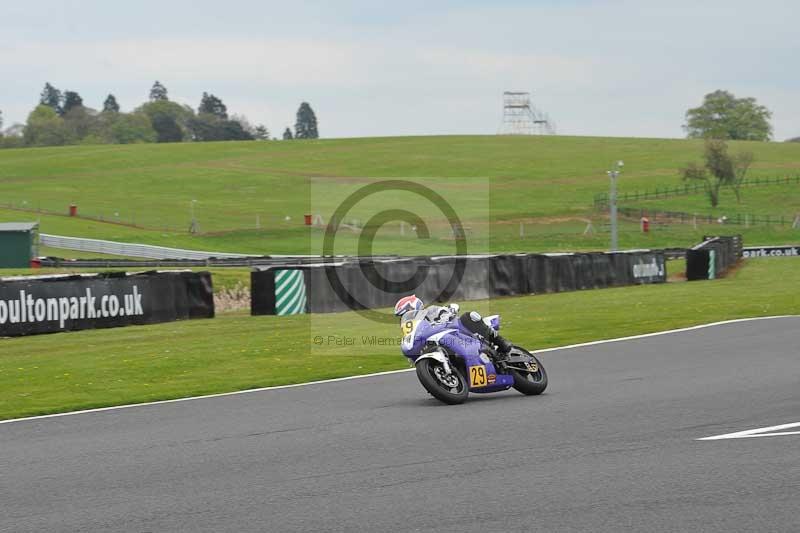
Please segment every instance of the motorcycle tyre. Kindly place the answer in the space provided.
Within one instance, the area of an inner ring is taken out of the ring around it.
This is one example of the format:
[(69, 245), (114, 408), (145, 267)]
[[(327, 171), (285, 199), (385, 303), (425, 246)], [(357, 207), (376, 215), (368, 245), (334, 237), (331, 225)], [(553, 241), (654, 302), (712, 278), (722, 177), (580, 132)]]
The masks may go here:
[(467, 399), (469, 394), (469, 388), (466, 379), (460, 370), (455, 365), (451, 366), (452, 371), (456, 376), (461, 386), (461, 391), (454, 393), (444, 388), (433, 374), (433, 368), (440, 363), (432, 359), (426, 359), (415, 365), (418, 379), (423, 386), (432, 396), (446, 404), (453, 405), (464, 403)]

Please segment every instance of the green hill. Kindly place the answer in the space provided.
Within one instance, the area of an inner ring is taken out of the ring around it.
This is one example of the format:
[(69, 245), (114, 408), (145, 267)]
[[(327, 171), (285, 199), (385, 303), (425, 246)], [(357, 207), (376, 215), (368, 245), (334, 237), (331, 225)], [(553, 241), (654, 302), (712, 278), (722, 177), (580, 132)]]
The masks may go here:
[[(621, 192), (680, 186), (677, 168), (702, 154), (702, 141), (622, 138), (455, 136), (326, 140), (312, 141), (79, 146), (0, 151), (0, 221), (40, 219), (42, 232), (194, 248), (259, 253), (319, 253), (322, 230), (303, 226), (303, 215), (321, 213), (326, 220), (346, 194), (376, 178), (412, 178), (442, 190), (468, 228), (472, 250), (602, 249), (607, 247), (607, 216), (593, 208), (593, 196), (608, 190), (607, 168), (619, 158), (626, 162), (619, 183)], [(720, 209), (709, 211), (701, 196), (676, 197), (662, 202), (665, 208), (716, 215), (723, 209), (790, 215), (800, 207), (800, 186), (789, 184), (772, 187), (769, 192), (744, 190), (744, 206), (736, 204), (731, 194), (724, 196)], [(651, 235), (642, 235), (634, 218), (622, 224), (621, 246), (684, 246), (706, 233), (722, 231), (717, 225), (657, 224)], [(800, 173), (800, 145), (792, 143), (731, 143), (731, 151), (746, 150), (756, 154), (751, 176), (796, 175)], [(452, 236), (433, 222), (432, 239), (421, 240), (391, 224), (381, 230), (374, 252), (434, 253), (453, 249)], [(748, 242), (768, 243), (800, 240), (790, 226), (726, 227), (724, 232), (743, 232)], [(400, 195), (380, 199), (381, 207), (399, 207), (427, 211), (416, 199)], [(356, 231), (341, 237), (342, 252), (356, 250)], [(355, 209), (350, 215), (364, 221), (377, 206)], [(200, 231), (196, 236), (188, 233), (193, 205)], [(78, 205), (79, 214), (93, 219), (64, 217), (71, 203)], [(595, 232), (582, 235), (590, 219)]]

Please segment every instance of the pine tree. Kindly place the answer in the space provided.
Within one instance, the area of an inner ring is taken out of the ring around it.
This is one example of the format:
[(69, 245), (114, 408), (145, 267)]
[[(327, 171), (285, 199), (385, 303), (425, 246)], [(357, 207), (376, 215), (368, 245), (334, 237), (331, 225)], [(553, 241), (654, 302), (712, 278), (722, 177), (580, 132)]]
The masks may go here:
[(293, 139), (293, 135), (291, 130), (288, 126), (283, 133), (283, 139), (286, 140), (291, 140)]
[(253, 135), (256, 140), (269, 140), (270, 134), (269, 130), (263, 125), (259, 125), (253, 130)]
[(103, 112), (106, 113), (111, 112), (115, 112), (115, 113), (120, 111), (120, 107), (114, 95), (113, 94), (109, 94), (104, 102), (103, 107)]
[(300, 139), (315, 139), (319, 138), (317, 126), (317, 120), (314, 112), (310, 105), (306, 102), (302, 102), (297, 112), (295, 130), (295, 138)]
[(227, 109), (221, 99), (211, 94), (204, 92), (198, 110), (198, 114), (209, 114), (215, 116), (220, 119), (224, 120), (228, 119)]
[(62, 93), (48, 82), (47, 81), (40, 97), (40, 104), (47, 106), (56, 111), (59, 115), (63, 113), (62, 102)]
[(83, 101), (81, 96), (77, 92), (71, 91), (64, 91), (64, 99), (63, 103), (62, 114), (65, 114), (74, 108), (83, 106)]
[(165, 86), (161, 84), (157, 79), (151, 89), (149, 98), (151, 102), (160, 101), (168, 101), (168, 92)]

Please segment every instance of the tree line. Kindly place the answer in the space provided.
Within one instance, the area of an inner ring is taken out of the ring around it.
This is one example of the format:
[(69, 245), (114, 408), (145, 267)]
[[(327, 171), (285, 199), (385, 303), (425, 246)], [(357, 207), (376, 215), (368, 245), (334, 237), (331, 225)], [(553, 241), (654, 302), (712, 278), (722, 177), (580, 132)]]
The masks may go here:
[[(0, 110), (0, 147), (53, 146), (76, 144), (114, 144), (219, 141), (270, 140), (270, 132), (264, 124), (252, 125), (243, 115), (229, 114), (227, 107), (220, 97), (207, 92), (203, 93), (197, 110), (170, 100), (167, 88), (156, 80), (150, 90), (148, 100), (128, 113), (123, 112), (114, 94), (108, 94), (99, 111), (85, 105), (79, 93), (70, 90), (62, 91), (47, 82), (42, 90), (38, 104), (28, 116), (25, 124), (15, 124), (4, 131), (2, 115)], [(297, 112), (294, 132), (287, 126), (282, 139), (319, 139), (316, 115), (308, 102), (302, 102)]]

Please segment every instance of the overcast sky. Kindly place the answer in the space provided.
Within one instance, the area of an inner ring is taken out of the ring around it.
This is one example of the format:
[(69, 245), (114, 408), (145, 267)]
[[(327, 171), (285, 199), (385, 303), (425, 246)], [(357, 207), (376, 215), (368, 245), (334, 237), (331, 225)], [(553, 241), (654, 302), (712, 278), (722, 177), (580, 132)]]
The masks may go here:
[(265, 123), (275, 136), (292, 123), (300, 101), (309, 101), (316, 112), (322, 137), (435, 134), (494, 134), (501, 123), (503, 90), (530, 90), (535, 104), (555, 120), (559, 134), (666, 137), (683, 137), (684, 112), (700, 103), (704, 94), (722, 88), (741, 96), (752, 96), (772, 111), (776, 140), (800, 135), (800, 8), (797, 1), (709, 1), (459, 0), (354, 1), (174, 0), (119, 2), (108, 0), (38, 0), (34, 2), (0, 0), (0, 106), (7, 126), (26, 119), (45, 82), (81, 93), (87, 106), (98, 108), (109, 91), (115, 95), (125, 111), (143, 102), (156, 78), (168, 88), (171, 99), (197, 107), (203, 90), (221, 97), (231, 113), (242, 113), (255, 123)]

